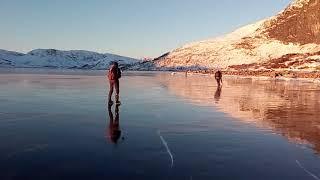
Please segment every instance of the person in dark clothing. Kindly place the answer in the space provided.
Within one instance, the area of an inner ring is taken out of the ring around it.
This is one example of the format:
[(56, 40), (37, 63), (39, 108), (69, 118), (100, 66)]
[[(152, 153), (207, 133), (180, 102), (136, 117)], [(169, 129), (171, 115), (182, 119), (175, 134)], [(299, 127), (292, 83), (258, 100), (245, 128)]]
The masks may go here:
[(220, 86), (222, 85), (222, 72), (219, 70), (215, 72), (215, 78), (219, 87)]
[(277, 71), (274, 75), (274, 78), (278, 78), (284, 75), (281, 74), (283, 73), (277, 73)]
[(110, 88), (109, 89), (108, 103), (110, 106), (113, 105), (112, 96), (114, 88), (116, 91), (115, 97), (116, 101), (116, 104), (120, 104), (119, 97), (119, 80), (121, 77), (121, 72), (117, 62), (114, 62), (110, 67), (109, 71), (108, 72), (108, 76)]
[(109, 120), (108, 134), (108, 138), (112, 143), (117, 144), (117, 143), (121, 136), (120, 124), (119, 119), (119, 105), (116, 105), (115, 110), (115, 119), (114, 117), (111, 108), (111, 106), (108, 106)]

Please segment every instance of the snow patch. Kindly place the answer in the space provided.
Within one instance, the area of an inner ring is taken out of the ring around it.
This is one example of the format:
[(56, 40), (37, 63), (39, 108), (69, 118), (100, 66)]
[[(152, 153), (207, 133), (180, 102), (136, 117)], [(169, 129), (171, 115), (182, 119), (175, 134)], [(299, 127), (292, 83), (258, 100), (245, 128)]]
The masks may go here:
[(294, 1), (293, 1), (289, 7), (290, 8), (291, 7), (302, 8), (302, 7), (310, 2), (310, 0), (296, 0)]

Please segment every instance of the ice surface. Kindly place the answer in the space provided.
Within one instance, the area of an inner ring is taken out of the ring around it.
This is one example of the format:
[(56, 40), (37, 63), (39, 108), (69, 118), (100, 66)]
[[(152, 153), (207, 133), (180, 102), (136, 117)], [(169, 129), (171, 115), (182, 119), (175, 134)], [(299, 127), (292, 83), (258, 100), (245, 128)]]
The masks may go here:
[[(37, 71), (25, 72), (4, 72), (0, 74), (0, 167), (1, 171), (0, 179), (150, 179), (213, 179), (217, 177), (224, 179), (306, 179), (311, 177), (296, 163), (297, 159), (305, 169), (319, 177), (320, 167), (320, 158), (315, 152), (319, 152), (319, 93), (317, 85), (301, 82), (261, 81), (246, 79), (225, 79), (222, 89), (218, 92), (213, 76), (188, 76), (178, 73), (173, 76), (167, 73), (133, 72), (125, 73), (120, 82), (122, 104), (119, 108), (119, 126), (111, 126), (106, 103), (108, 85), (103, 71), (59, 71), (47, 73)], [(116, 130), (122, 131), (117, 145), (105, 137)], [(170, 153), (174, 159), (174, 166), (171, 167)], [(159, 130), (167, 146), (167, 148), (159, 136)], [(117, 109), (111, 107), (113, 114)]]

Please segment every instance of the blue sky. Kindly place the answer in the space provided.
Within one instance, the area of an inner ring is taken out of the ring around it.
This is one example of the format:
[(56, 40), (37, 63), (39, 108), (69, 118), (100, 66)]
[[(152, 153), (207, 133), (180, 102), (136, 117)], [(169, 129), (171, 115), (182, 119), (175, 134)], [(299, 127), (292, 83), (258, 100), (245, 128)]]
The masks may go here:
[(287, 6), (292, 0), (0, 0), (0, 49), (27, 52), (36, 48), (79, 49), (101, 52), (106, 52), (139, 58), (144, 57), (155, 57), (189, 42), (211, 38), (232, 31), (237, 28), (275, 14)]

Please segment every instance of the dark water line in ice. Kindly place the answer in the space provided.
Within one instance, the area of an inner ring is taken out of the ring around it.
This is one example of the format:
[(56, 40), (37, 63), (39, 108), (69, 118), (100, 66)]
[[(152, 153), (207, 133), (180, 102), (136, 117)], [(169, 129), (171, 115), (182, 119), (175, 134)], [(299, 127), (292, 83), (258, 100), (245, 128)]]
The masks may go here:
[(306, 173), (312, 177), (317, 180), (320, 180), (318, 177), (309, 171), (303, 166), (302, 165), (297, 159), (296, 162), (300, 168), (306, 172)]
[(158, 133), (158, 134), (160, 138), (168, 153), (171, 159), (171, 169), (173, 167), (174, 163), (173, 155), (172, 154), (169, 148), (167, 143), (163, 137), (162, 136), (159, 130)]

